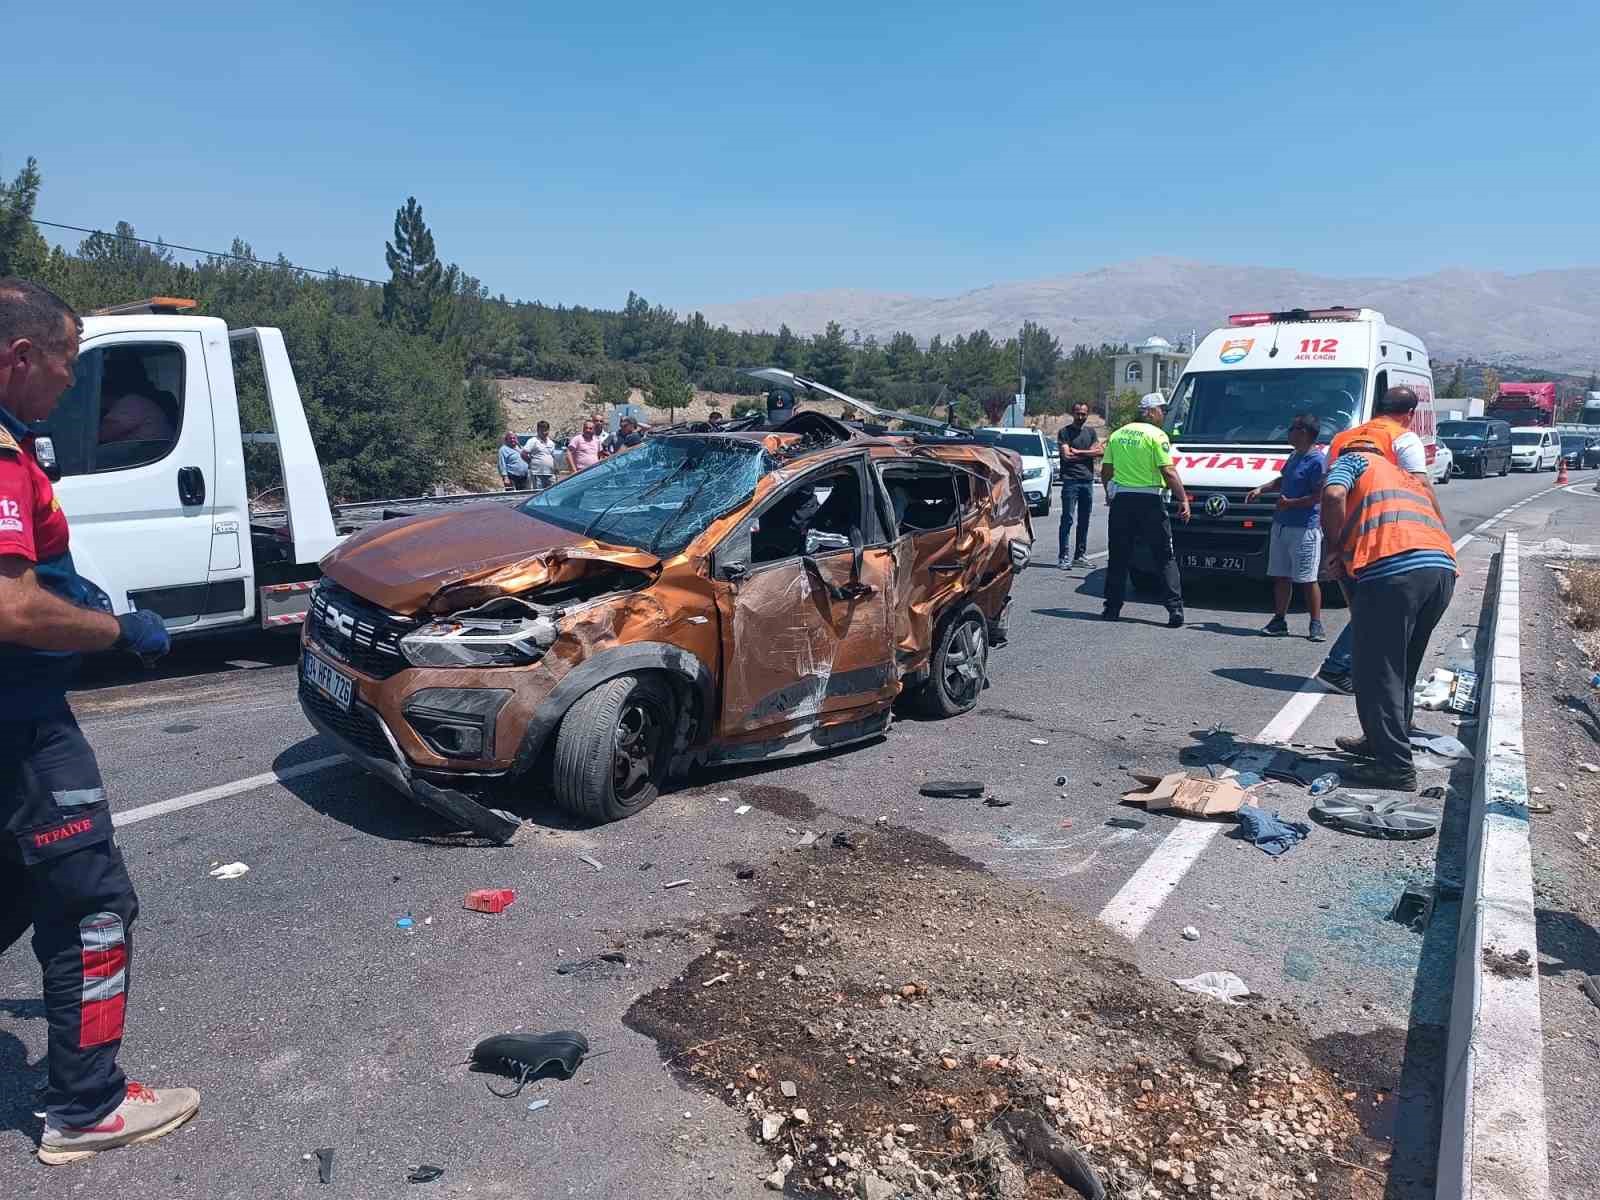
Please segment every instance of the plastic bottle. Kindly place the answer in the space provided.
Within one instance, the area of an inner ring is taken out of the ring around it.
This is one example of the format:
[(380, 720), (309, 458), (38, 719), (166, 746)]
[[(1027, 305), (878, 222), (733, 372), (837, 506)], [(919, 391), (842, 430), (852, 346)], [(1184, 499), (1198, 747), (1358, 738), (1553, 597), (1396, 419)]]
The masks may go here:
[(1309, 794), (1313, 796), (1320, 796), (1330, 793), (1339, 787), (1341, 783), (1341, 778), (1337, 772), (1329, 772), (1315, 778), (1309, 786)]

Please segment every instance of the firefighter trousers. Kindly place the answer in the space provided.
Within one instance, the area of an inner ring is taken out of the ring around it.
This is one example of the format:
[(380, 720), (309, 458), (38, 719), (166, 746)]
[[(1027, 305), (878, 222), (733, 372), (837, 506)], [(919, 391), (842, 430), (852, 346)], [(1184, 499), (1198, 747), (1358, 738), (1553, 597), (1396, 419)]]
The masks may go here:
[(0, 953), (11, 948), (32, 925), (32, 948), (41, 966), (48, 1031), (47, 1123), (56, 1128), (93, 1126), (123, 1101), (127, 1082), (118, 1066), (137, 901), (123, 858), (113, 839), (111, 817), (97, 762), (64, 700), (57, 709), (21, 720), (0, 717)]

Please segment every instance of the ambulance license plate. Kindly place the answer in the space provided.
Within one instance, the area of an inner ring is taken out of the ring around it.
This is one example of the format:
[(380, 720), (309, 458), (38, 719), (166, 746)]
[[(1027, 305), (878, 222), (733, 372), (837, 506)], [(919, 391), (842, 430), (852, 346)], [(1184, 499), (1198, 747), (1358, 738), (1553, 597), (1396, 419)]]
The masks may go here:
[(354, 681), (307, 649), (302, 651), (301, 678), (330, 699), (343, 711), (349, 712), (353, 701)]
[(1236, 573), (1243, 573), (1246, 569), (1244, 556), (1187, 552), (1180, 555), (1180, 567), (1186, 569)]

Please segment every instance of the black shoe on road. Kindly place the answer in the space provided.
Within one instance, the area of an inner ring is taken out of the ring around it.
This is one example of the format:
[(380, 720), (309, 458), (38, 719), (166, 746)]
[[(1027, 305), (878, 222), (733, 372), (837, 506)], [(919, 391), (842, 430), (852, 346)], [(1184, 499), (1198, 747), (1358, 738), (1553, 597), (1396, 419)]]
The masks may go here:
[(1324, 667), (1317, 672), (1317, 678), (1338, 692), (1349, 695), (1354, 693), (1353, 677), (1348, 673), (1331, 670)]
[(1116, 621), (1120, 619), (1120, 610), (1104, 609), (1101, 614), (1101, 619), (1108, 621)]
[(1418, 790), (1418, 777), (1415, 769), (1410, 767), (1398, 769), (1368, 762), (1340, 770), (1341, 782), (1346, 785), (1355, 785), (1383, 790), (1413, 793)]
[(1365, 736), (1339, 735), (1334, 740), (1338, 749), (1352, 756), (1371, 758), (1372, 752)]
[(1167, 627), (1174, 629), (1183, 627), (1185, 623), (1184, 613), (1180, 612), (1173, 612), (1169, 614)]

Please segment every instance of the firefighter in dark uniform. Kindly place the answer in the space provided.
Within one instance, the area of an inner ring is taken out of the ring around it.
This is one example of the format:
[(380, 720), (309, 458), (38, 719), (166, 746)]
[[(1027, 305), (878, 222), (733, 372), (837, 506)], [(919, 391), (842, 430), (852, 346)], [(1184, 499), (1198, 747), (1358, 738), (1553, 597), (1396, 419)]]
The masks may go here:
[(32, 925), (32, 946), (42, 968), (48, 1029), (48, 1079), (42, 1098), (46, 1120), (37, 1156), (55, 1166), (122, 1145), (156, 1138), (180, 1126), (198, 1111), (199, 1093), (187, 1088), (153, 1089), (127, 1080), (118, 1065), (137, 901), (123, 858), (114, 841), (111, 815), (96, 761), (66, 702), (65, 690), (81, 653), (121, 648), (151, 659), (167, 652), (169, 641), (159, 616), (141, 611), (114, 617), (106, 593), (76, 574), (69, 550), (67, 521), (35, 456), (28, 423), (46, 419), (73, 380), (81, 324), (72, 309), (46, 289), (17, 279), (0, 279), (0, 953), (10, 948)]

